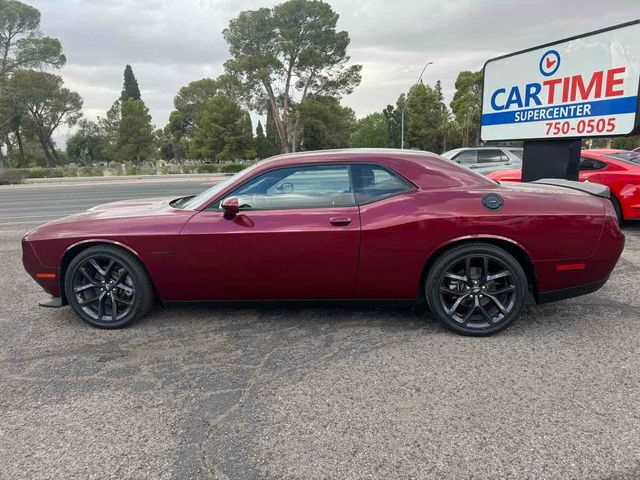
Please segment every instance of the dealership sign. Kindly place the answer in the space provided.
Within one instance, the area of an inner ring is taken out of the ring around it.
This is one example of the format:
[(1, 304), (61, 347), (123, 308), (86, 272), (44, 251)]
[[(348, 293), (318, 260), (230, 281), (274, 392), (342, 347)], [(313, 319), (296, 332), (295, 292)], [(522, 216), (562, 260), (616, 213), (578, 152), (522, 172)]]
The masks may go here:
[(481, 137), (483, 141), (502, 140), (571, 138), (602, 136), (627, 135), (637, 130), (640, 119), (638, 112), (638, 98), (640, 86), (640, 20), (490, 60), (485, 64), (481, 124)]

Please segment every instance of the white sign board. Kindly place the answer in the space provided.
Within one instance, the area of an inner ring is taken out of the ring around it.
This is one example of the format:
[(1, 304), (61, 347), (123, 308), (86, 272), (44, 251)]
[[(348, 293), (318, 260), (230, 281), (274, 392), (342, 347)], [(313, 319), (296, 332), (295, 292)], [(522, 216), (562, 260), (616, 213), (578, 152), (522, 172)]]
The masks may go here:
[(633, 22), (490, 60), (485, 64), (481, 124), (482, 141), (569, 138), (628, 135), (638, 128), (638, 99), (640, 84), (640, 21)]

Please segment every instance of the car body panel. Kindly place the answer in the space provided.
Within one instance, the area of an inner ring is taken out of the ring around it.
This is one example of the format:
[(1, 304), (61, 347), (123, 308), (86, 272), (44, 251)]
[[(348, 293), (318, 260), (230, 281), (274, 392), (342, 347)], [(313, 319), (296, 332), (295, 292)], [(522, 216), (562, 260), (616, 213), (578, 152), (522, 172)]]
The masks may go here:
[[(166, 198), (108, 204), (43, 225), (26, 235), (23, 241), (23, 262), (26, 269), (47, 292), (61, 297), (59, 277), (63, 276), (65, 254), (76, 248), (102, 242), (120, 245), (137, 255), (150, 274), (159, 298), (164, 301), (239, 300), (360, 299), (420, 299), (421, 278), (428, 261), (444, 248), (468, 240), (500, 241), (519, 249), (533, 266), (534, 291), (536, 295), (605, 280), (619, 257), (625, 238), (613, 224), (609, 201), (587, 193), (556, 186), (528, 184), (500, 184), (431, 153), (390, 150), (345, 150), (280, 156), (260, 164), (234, 178), (210, 196), (196, 197), (193, 208), (174, 208)], [(342, 207), (266, 210), (243, 210), (232, 220), (226, 220), (217, 204), (246, 181), (268, 170), (296, 165), (345, 163), (375, 163), (403, 177), (412, 187), (399, 194), (358, 206)], [(501, 195), (503, 207), (493, 212), (485, 207), (482, 199), (489, 193)], [(570, 262), (586, 264), (584, 270), (559, 272), (557, 265)], [(35, 278), (38, 272), (56, 273), (59, 279)], [(349, 218), (348, 224), (331, 224), (334, 218)]]
[[(636, 165), (612, 158), (610, 155), (627, 151), (611, 149), (595, 149), (593, 150), (583, 150), (581, 154), (583, 158), (595, 160), (607, 164), (604, 168), (596, 170), (579, 170), (579, 180), (602, 184), (609, 188), (612, 196), (617, 199), (620, 204), (624, 220), (640, 219), (640, 164)], [(505, 169), (488, 174), (489, 178), (502, 182), (521, 182), (521, 169)]]

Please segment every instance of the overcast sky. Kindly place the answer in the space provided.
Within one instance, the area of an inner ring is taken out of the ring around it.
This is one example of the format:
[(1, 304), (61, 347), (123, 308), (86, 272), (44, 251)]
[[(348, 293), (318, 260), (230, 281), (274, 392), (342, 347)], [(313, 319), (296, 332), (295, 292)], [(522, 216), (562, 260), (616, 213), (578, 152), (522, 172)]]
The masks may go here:
[[(362, 116), (382, 109), (415, 82), (426, 61), (434, 61), (423, 77), (429, 84), (441, 79), (447, 100), (451, 98), (457, 73), (462, 70), (479, 70), (488, 58), (585, 32), (640, 18), (640, 0), (330, 0), (330, 4), (340, 16), (338, 27), (349, 32), (351, 39), (349, 51), (352, 61), (363, 65), (361, 85), (343, 101)], [(66, 86), (80, 93), (84, 99), (85, 115), (92, 119), (106, 111), (120, 93), (124, 66), (131, 63), (140, 86), (142, 95), (158, 127), (165, 126), (177, 90), (191, 81), (221, 74), (229, 52), (221, 32), (240, 11), (280, 3), (268, 0), (21, 0), (38, 8), (42, 12), (42, 33), (61, 40), (68, 62), (62, 71)]]

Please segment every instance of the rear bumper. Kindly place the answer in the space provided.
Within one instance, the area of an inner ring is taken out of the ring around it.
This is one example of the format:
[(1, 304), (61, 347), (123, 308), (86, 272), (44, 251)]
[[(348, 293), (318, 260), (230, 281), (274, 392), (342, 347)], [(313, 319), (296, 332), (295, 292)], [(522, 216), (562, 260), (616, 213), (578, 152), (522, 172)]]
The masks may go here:
[(546, 292), (538, 294), (537, 301), (539, 304), (552, 302), (589, 294), (598, 290), (608, 281), (608, 277), (603, 280), (588, 284), (564, 289)]

